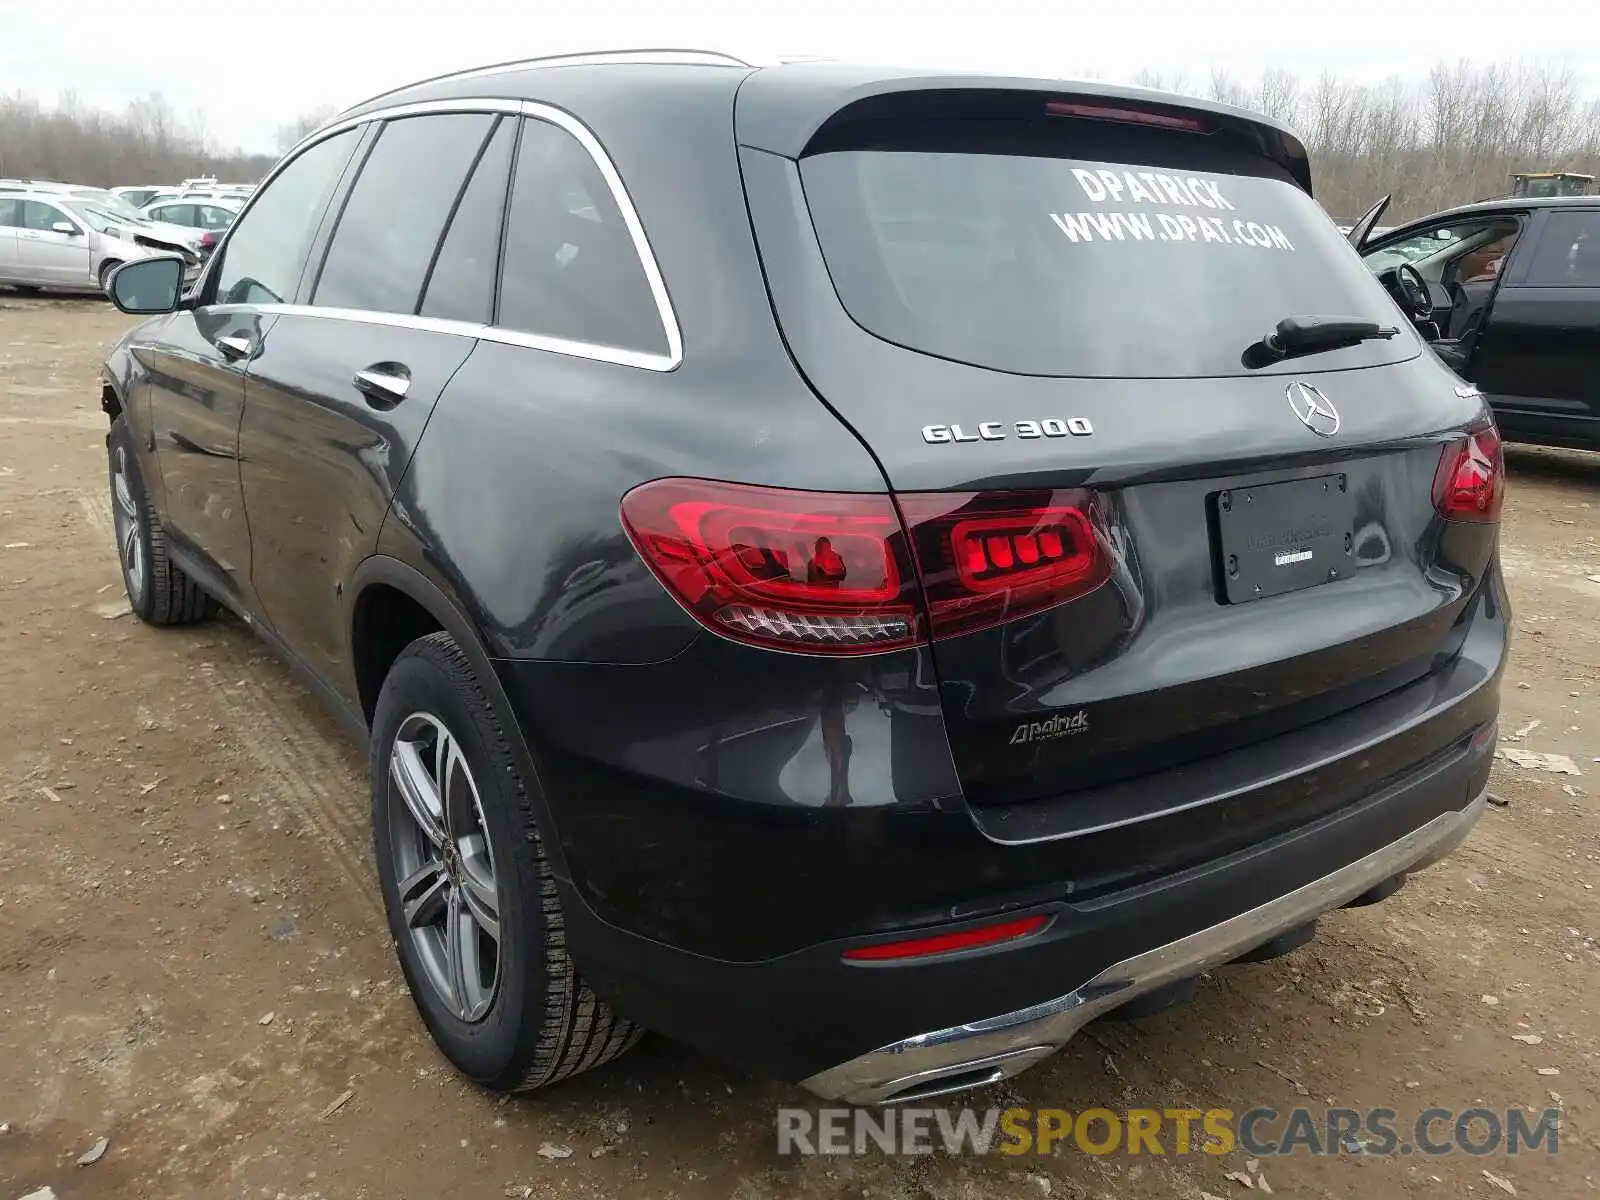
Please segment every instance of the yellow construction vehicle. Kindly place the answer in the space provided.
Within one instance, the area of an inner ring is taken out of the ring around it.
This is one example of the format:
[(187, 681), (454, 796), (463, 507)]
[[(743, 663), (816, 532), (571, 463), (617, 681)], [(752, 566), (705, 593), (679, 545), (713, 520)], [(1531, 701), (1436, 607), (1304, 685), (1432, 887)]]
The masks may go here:
[(1539, 197), (1583, 196), (1590, 194), (1595, 177), (1591, 175), (1569, 172), (1521, 172), (1511, 174), (1512, 188), (1511, 196), (1518, 198)]

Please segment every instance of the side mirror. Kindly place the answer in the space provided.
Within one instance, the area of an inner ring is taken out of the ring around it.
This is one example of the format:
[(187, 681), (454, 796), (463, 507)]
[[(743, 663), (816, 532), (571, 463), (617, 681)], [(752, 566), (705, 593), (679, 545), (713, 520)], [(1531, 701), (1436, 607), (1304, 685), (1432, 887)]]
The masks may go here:
[(180, 306), (185, 266), (183, 260), (177, 256), (161, 255), (122, 264), (111, 274), (107, 289), (108, 296), (116, 307), (124, 313), (146, 315), (172, 312)]
[(81, 233), (80, 229), (74, 224), (68, 221), (57, 221), (52, 224), (51, 229), (55, 232), (75, 236)]

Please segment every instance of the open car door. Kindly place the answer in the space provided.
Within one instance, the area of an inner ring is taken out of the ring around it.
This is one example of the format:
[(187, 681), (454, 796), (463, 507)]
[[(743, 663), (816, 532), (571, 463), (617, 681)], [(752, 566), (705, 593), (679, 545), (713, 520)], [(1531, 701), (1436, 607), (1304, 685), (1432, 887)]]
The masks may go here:
[(1363, 249), (1372, 230), (1390, 203), (1391, 195), (1385, 195), (1354, 224), (1350, 228), (1346, 237), (1359, 254)]

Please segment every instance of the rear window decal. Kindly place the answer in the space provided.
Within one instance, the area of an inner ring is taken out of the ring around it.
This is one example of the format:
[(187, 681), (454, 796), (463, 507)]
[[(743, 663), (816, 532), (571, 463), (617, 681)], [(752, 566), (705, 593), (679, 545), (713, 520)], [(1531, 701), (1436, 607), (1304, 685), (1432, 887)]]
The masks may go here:
[(1051, 220), (1071, 242), (1115, 241), (1202, 242), (1293, 251), (1295, 246), (1279, 226), (1268, 223), (1199, 215), (1113, 211), (1049, 213)]
[[(1293, 243), (1277, 224), (1202, 215), (1099, 210), (1049, 214), (1059, 230), (1073, 242), (1115, 241), (1202, 242), (1293, 251)], [(1173, 207), (1236, 211), (1236, 206), (1224, 196), (1219, 181), (1147, 171), (1074, 168), (1072, 174), (1088, 201), (1097, 204), (1126, 202)]]
[(1234, 210), (1235, 206), (1222, 196), (1219, 183), (1192, 177), (1176, 177), (1161, 173), (1075, 168), (1072, 173), (1090, 201), (1095, 203), (1127, 201), (1188, 207), (1202, 207), (1221, 210)]

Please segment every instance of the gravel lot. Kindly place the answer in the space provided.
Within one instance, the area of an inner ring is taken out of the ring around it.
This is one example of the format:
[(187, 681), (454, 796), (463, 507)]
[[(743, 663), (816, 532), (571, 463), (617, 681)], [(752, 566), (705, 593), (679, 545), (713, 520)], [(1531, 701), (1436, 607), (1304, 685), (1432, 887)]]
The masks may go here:
[[(945, 1200), (1047, 1196), (1243, 1197), (1243, 1152), (1220, 1156), (887, 1157), (779, 1157), (775, 1110), (808, 1098), (654, 1037), (612, 1066), (550, 1092), (503, 1101), (463, 1083), (432, 1049), (395, 968), (370, 863), (364, 762), (286, 669), (235, 620), (164, 633), (124, 615), (107, 498), (97, 364), (129, 321), (102, 303), (0, 296), (0, 966), (0, 1200), (49, 1185), (59, 1197), (834, 1197)], [(1257, 1170), (1280, 1196), (1508, 1195), (1484, 1168), (1526, 1197), (1589, 1196), (1600, 1188), (1600, 455), (1515, 448), (1503, 538), (1517, 631), (1501, 717), (1505, 748), (1570, 755), (1581, 777), (1497, 763), (1494, 806), (1464, 848), (1379, 907), (1333, 914), (1314, 943), (1279, 961), (1218, 971), (1189, 1005), (1140, 1022), (1100, 1022), (1055, 1060), (974, 1102), (1060, 1107), (1369, 1105), (1564, 1109), (1559, 1156), (1266, 1160)], [(110, 1148), (93, 1166), (74, 1162), (102, 1136)]]

